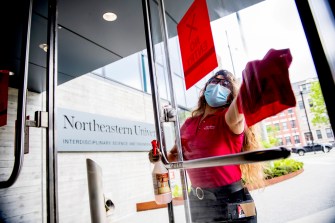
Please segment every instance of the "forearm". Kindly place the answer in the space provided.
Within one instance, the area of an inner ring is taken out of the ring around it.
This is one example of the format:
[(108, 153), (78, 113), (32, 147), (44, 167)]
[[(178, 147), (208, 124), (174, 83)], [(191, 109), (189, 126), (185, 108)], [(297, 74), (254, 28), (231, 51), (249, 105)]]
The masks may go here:
[(232, 102), (228, 109), (227, 114), (226, 112), (225, 118), (226, 122), (230, 128), (232, 132), (236, 133), (234, 134), (239, 134), (243, 132), (244, 130), (244, 125), (245, 121), (244, 118), (244, 114), (239, 112), (237, 103), (237, 99), (235, 98)]

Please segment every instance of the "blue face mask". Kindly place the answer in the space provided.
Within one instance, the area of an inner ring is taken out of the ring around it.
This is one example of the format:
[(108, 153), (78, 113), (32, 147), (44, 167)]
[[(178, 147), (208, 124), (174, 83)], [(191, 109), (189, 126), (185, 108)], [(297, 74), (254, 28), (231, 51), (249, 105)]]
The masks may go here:
[(231, 92), (229, 89), (219, 84), (208, 84), (204, 93), (206, 101), (211, 107), (219, 107), (224, 105), (227, 104), (227, 100), (229, 95)]

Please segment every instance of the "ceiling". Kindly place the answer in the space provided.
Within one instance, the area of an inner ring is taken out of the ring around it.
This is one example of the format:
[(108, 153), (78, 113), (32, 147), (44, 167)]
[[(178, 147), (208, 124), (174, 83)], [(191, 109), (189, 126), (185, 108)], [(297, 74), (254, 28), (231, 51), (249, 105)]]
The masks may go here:
[[(146, 49), (142, 4), (142, 0), (58, 0), (58, 84), (61, 84), (142, 50)], [(29, 61), (28, 90), (36, 92), (45, 92), (46, 74), (46, 54), (38, 45), (47, 42), (47, 1), (43, 0), (34, 1), (31, 29)], [(10, 84), (13, 88), (18, 86), (19, 68), (21, 43), (22, 26), (21, 22), (25, 20), (24, 15), (25, 9), (21, 7), (23, 18), (13, 18), (12, 13), (18, 11), (17, 6), (22, 1), (16, 0), (11, 2), (10, 6), (6, 5), (8, 14), (1, 15), (1, 26), (11, 34), (1, 41), (2, 52), (0, 52), (0, 69), (12, 69), (16, 74), (10, 78)], [(211, 21), (225, 16), (264, 0), (207, 0)], [(165, 6), (169, 37), (177, 35), (176, 26), (183, 16), (193, 1), (189, 0), (165, 0)], [(161, 42), (160, 26), (156, 1), (150, 1), (153, 38), (153, 42)], [(102, 13), (111, 11), (117, 14), (118, 18), (113, 22), (107, 22), (102, 19)]]

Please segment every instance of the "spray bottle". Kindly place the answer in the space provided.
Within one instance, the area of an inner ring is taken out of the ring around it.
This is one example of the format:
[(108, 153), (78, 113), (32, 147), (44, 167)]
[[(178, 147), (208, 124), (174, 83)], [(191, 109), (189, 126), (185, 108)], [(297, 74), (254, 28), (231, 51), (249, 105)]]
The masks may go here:
[[(169, 175), (168, 171), (165, 167), (161, 160), (161, 158), (159, 158), (159, 160), (154, 164), (154, 168), (152, 173), (153, 179), (154, 192), (155, 196), (155, 200), (157, 204), (165, 204), (171, 202), (172, 198), (172, 195), (171, 190), (169, 184)], [(155, 157), (157, 154), (157, 142), (158, 141), (154, 140), (150, 143), (152, 144), (153, 154)]]

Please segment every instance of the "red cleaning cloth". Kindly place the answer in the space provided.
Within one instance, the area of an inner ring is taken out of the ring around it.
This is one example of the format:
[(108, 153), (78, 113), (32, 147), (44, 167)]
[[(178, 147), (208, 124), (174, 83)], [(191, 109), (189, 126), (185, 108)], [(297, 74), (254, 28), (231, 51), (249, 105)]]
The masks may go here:
[(8, 86), (9, 76), (9, 72), (4, 70), (0, 70), (0, 127), (3, 126), (7, 125), (7, 115), (8, 97)]
[(296, 101), (289, 79), (289, 74), (288, 69), (292, 61), (292, 57), (289, 49), (276, 50), (270, 49), (263, 59), (248, 62), (242, 74), (243, 76), (243, 80), (237, 99), (237, 104), (239, 112), (244, 114), (247, 125), (251, 126), (264, 119), (296, 105)]

